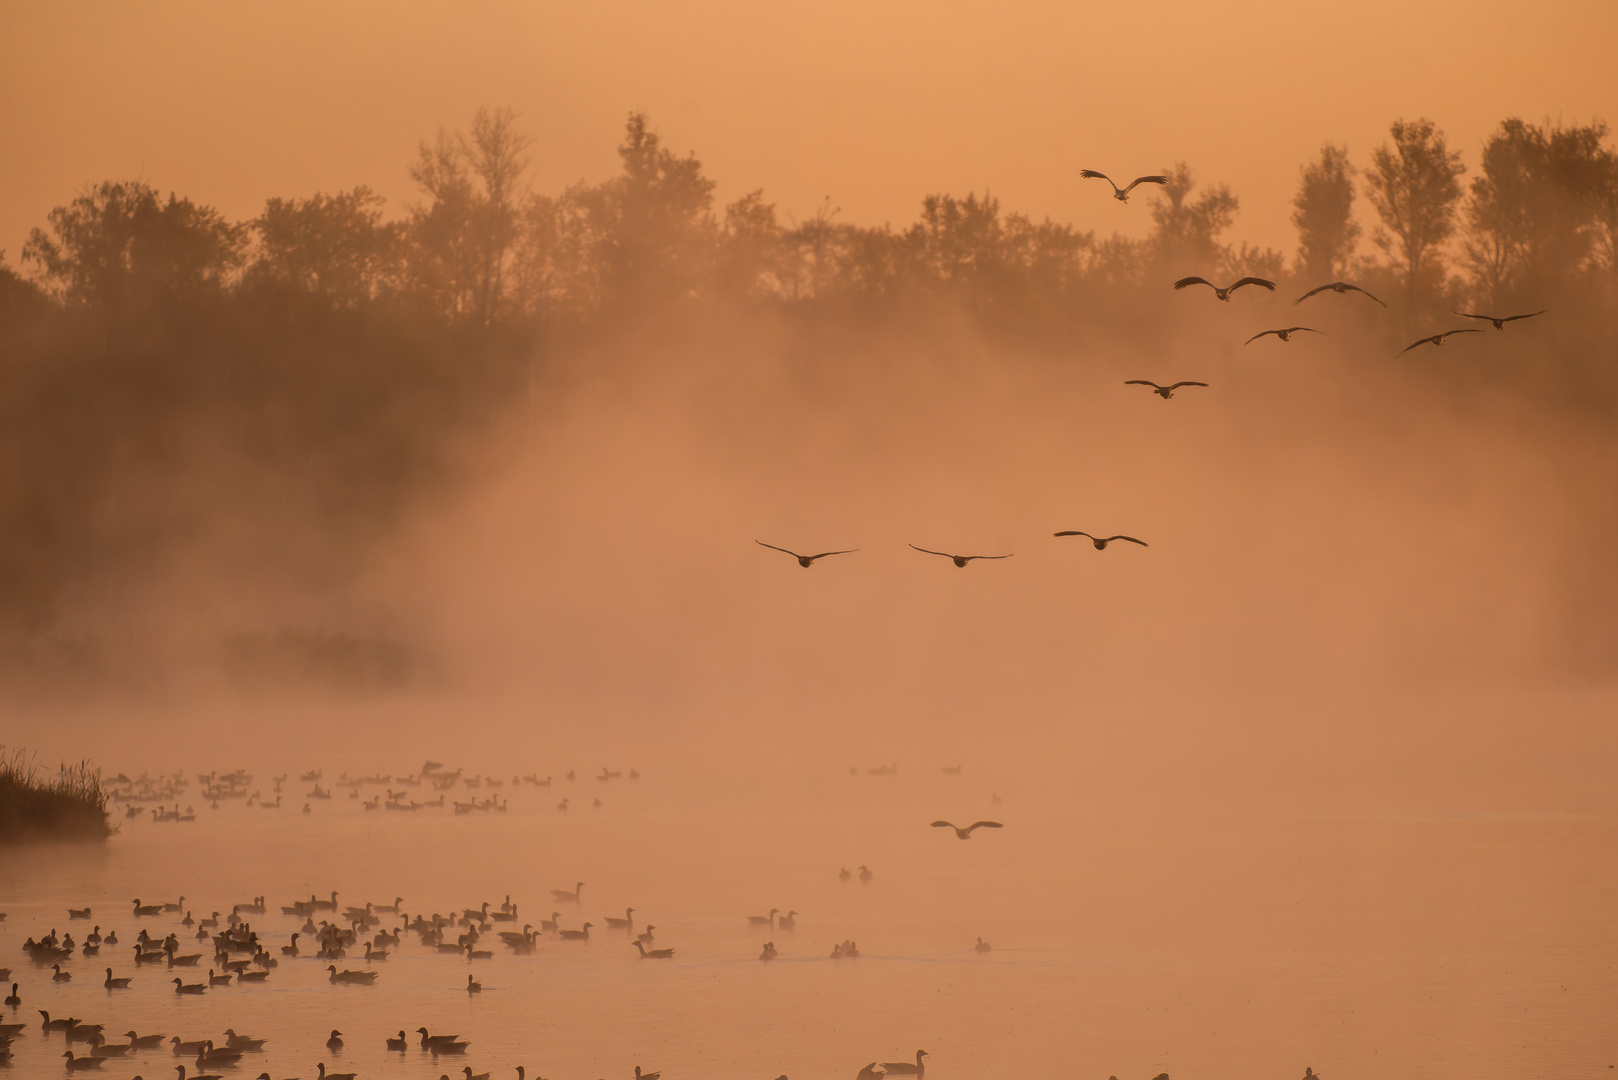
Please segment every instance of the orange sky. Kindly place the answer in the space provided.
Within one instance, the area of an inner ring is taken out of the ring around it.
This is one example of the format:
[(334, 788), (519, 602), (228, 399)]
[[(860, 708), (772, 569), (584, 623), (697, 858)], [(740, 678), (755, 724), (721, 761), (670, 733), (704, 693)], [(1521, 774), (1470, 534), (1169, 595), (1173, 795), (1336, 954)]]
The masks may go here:
[(992, 5), (943, 0), (821, 0), (815, 4), (688, 0), (679, 3), (396, 0), (25, 4), (12, 0), (0, 13), (0, 245), (14, 261), (28, 228), (87, 181), (134, 175), (248, 217), (271, 195), (299, 195), (368, 183), (397, 203), (411, 195), (405, 169), (418, 139), (442, 125), (464, 125), (479, 104), (515, 106), (537, 139), (535, 183), (543, 190), (610, 174), (623, 115), (644, 109), (673, 148), (697, 151), (727, 199), (759, 186), (787, 212), (805, 216), (827, 194), (851, 222), (910, 221), (923, 193), (992, 188), (1007, 206), (1105, 231), (1139, 229), (1146, 209), (1107, 201), (1104, 184), (1077, 180), (1080, 167), (1132, 175), (1184, 158), (1205, 178), (1227, 180), (1244, 202), (1236, 237), (1293, 250), (1287, 207), (1299, 164), (1324, 140), (1346, 141), (1360, 162), (1396, 116), (1430, 115), (1475, 164), (1481, 138), (1505, 115), (1579, 122), (1618, 113), (1618, 66), (1609, 62), (1618, 31), (1618, 5), (1606, 0), (1547, 0), (1530, 8), (1500, 0), (1371, 0), (1348, 6), (1260, 0), (1074, 3), (1069, 0), (1008, 0)]

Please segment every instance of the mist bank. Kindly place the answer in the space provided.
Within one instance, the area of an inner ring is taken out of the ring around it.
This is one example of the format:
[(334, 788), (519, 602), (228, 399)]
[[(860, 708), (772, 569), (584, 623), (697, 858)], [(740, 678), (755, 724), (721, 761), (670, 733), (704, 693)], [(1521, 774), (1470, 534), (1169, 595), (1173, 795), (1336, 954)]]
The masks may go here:
[[(529, 147), (509, 113), (484, 113), (469, 132), (426, 143), (414, 168), (424, 200), (395, 220), (365, 191), (273, 202), (251, 223), (133, 184), (100, 185), (60, 211), (29, 247), (34, 280), (6, 279), (0, 611), (7, 622), (8, 685), (25, 696), (496, 695), (554, 671), (546, 696), (719, 684), (907, 695), (904, 679), (1026, 678), (1043, 687), (1060, 671), (1176, 682), (1165, 656), (1213, 681), (1330, 679), (1373, 669), (1397, 681), (1493, 676), (1606, 678), (1618, 656), (1618, 591), (1602, 554), (1618, 536), (1612, 481), (1612, 267), (1602, 192), (1606, 130), (1502, 127), (1488, 186), (1426, 207), (1454, 238), (1412, 254), (1385, 228), (1380, 258), (1362, 256), (1355, 231), (1355, 183), (1392, 196), (1330, 153), (1303, 171), (1298, 259), (1226, 242), (1240, 202), (1177, 166), (1128, 205), (1155, 220), (1147, 241), (1108, 239), (1001, 211), (993, 196), (930, 196), (904, 231), (817, 220), (784, 226), (759, 194), (716, 213), (699, 161), (670, 152), (638, 116), (627, 127), (621, 176), (547, 197), (522, 187)], [(837, 597), (855, 634), (817, 607), (795, 622), (749, 605), (784, 572), (754, 541), (863, 550), (794, 579)], [(1546, 315), (1394, 358), (1413, 337), (1454, 325), (1461, 304), (1553, 305)], [(1016, 558), (946, 580), (907, 544), (1003, 547)], [(1179, 274), (1271, 274), (1280, 289), (1239, 291), (1229, 304), (1168, 286)], [(1057, 528), (1094, 528), (1151, 536), (1149, 552), (1078, 552), (1049, 538)], [(1440, 132), (1403, 126), (1386, 149), (1458, 179)], [(1557, 197), (1488, 224), (1480, 208), (1512, 205), (1506, 162)], [(1349, 274), (1388, 303), (1328, 293), (1292, 304), (1325, 271)], [(1124, 378), (1212, 381), (1162, 402)], [(1325, 333), (1242, 345), (1255, 332), (1299, 321)], [(1482, 278), (1473, 255), (1490, 235), (1501, 255)], [(1576, 182), (1556, 179), (1569, 159), (1589, 166)]]

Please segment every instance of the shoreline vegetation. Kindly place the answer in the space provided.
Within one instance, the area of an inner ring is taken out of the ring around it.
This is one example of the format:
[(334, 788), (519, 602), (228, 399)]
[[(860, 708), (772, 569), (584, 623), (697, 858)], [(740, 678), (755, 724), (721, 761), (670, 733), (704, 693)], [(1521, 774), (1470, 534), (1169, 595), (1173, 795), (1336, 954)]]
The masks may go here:
[(21, 749), (6, 750), (0, 746), (0, 847), (27, 843), (57, 841), (105, 841), (112, 833), (107, 811), (108, 793), (103, 785), (100, 771), (84, 760), (73, 765), (61, 764), (54, 776), (44, 771)]

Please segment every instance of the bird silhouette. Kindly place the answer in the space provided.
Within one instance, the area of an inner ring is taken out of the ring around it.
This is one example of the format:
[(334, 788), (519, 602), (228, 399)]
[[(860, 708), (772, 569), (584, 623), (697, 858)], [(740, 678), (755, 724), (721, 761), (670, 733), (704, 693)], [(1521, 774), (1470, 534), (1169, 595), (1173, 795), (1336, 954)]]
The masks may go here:
[(1152, 392), (1166, 400), (1171, 399), (1175, 390), (1185, 386), (1208, 387), (1208, 383), (1196, 381), (1181, 381), (1167, 386), (1163, 386), (1149, 380), (1127, 380), (1123, 385), (1144, 385), (1152, 388)]
[(1168, 177), (1160, 175), (1149, 175), (1137, 177), (1125, 187), (1121, 189), (1106, 174), (1093, 170), (1085, 169), (1080, 172), (1081, 178), (1099, 178), (1107, 181), (1114, 188), (1114, 198), (1122, 202), (1128, 202), (1128, 193), (1141, 183), (1152, 183), (1162, 185), (1168, 184)]
[(981, 827), (996, 828), (1003, 828), (1002, 823), (984, 820), (978, 821), (967, 827), (960, 827), (944, 820), (938, 820), (931, 823), (932, 827), (953, 829), (960, 840), (971, 840), (971, 833), (976, 829)]
[(1293, 327), (1268, 330), (1259, 333), (1248, 339), (1244, 344), (1248, 344), (1264, 336), (1274, 334), (1283, 342), (1288, 342), (1293, 334), (1302, 331), (1324, 334), (1324, 332), (1309, 327), (1295, 326)]
[(1546, 313), (1547, 309), (1543, 309), (1537, 312), (1505, 317), (1497, 317), (1489, 315), (1465, 313), (1456, 310), (1456, 314), (1467, 318), (1491, 322), (1496, 330), (1502, 330), (1505, 323), (1533, 317)]
[(1388, 306), (1378, 298), (1361, 287), (1342, 281), (1336, 281), (1311, 289), (1295, 301), (1295, 305), (1321, 292), (1329, 290), (1341, 294), (1351, 291), (1359, 292), (1385, 307)]
[(957, 555), (920, 548), (913, 544), (909, 544), (912, 548), (920, 552), (931, 554), (951, 559), (958, 568), (965, 568), (969, 561), (980, 559), (1001, 559), (1012, 557), (1012, 554), (993, 556), (984, 556), (980, 555), (966, 556)]
[(1273, 292), (1276, 287), (1274, 282), (1255, 276), (1247, 276), (1240, 278), (1229, 286), (1222, 288), (1199, 276), (1192, 276), (1180, 279), (1174, 283), (1173, 288), (1179, 290), (1194, 284), (1205, 284), (1214, 290), (1218, 300), (1228, 302), (1233, 291), (1245, 285), (1258, 285)]
[(825, 552), (813, 555), (804, 555), (779, 547), (755, 540), (756, 543), (767, 548), (788, 554), (794, 557), (803, 568), (810, 568), (816, 560), (835, 555), (855, 552), (860, 549), (849, 549), (838, 551)]
[(1432, 344), (1439, 347), (1444, 344), (1446, 338), (1455, 334), (1472, 332), (1481, 333), (1482, 331), (1475, 328), (1464, 328), (1447, 331), (1418, 340), (1405, 348), (1397, 356), (1401, 356), (1405, 353), (1423, 344)]
[(1077, 536), (1083, 536), (1091, 540), (1096, 550), (1101, 551), (1105, 549), (1109, 543), (1121, 540), (1135, 543), (1141, 546), (1149, 546), (1147, 542), (1128, 536), (1120, 534), (1103, 538), (1097, 537), (1080, 530), (1067, 530), (1054, 533), (1054, 537)]
[(920, 1076), (924, 1074), (925, 1066), (921, 1059), (929, 1054), (923, 1050), (917, 1050), (915, 1063), (901, 1062), (882, 1062), (883, 1067), (888, 1075), (911, 1075)]

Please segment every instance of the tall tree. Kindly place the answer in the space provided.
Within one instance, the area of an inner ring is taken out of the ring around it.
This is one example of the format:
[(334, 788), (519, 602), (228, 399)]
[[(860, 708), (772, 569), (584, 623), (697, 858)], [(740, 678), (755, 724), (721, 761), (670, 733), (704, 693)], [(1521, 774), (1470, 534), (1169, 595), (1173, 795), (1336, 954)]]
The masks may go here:
[(1296, 269), (1312, 284), (1344, 276), (1361, 229), (1353, 217), (1353, 169), (1345, 147), (1327, 143), (1321, 147), (1319, 159), (1302, 166), (1299, 190), (1294, 199), (1292, 220), (1300, 235)]
[(1150, 243), (1158, 264), (1172, 268), (1212, 272), (1225, 264), (1227, 251), (1220, 238), (1233, 222), (1240, 205), (1239, 200), (1225, 184), (1208, 187), (1194, 200), (1189, 197), (1196, 186), (1194, 174), (1186, 162), (1178, 162), (1172, 169), (1164, 171), (1169, 181), (1154, 200), (1152, 211), (1154, 230)]
[(364, 186), (333, 195), (317, 194), (305, 200), (270, 198), (262, 215), (251, 224), (260, 238), (255, 259), (248, 271), (247, 279), (279, 282), (320, 297), (334, 305), (352, 307), (371, 298), (395, 277), (399, 235), (398, 227), (382, 220), (383, 199)]
[(42, 280), (67, 303), (97, 308), (110, 316), (159, 298), (192, 299), (222, 286), (242, 263), (247, 228), (227, 221), (218, 211), (171, 194), (165, 203), (154, 188), (139, 181), (106, 181), (48, 214), (49, 230), (33, 229), (21, 255), (24, 262), (35, 265)]
[(1466, 171), (1458, 152), (1448, 149), (1444, 134), (1428, 119), (1400, 120), (1390, 125), (1391, 145), (1385, 143), (1372, 152), (1371, 167), (1365, 174), (1366, 192), (1382, 223), (1374, 235), (1374, 243), (1391, 257), (1404, 283), (1407, 305), (1414, 306), (1419, 295), (1436, 290), (1443, 282), (1442, 249), (1455, 230), (1458, 203), (1461, 196), (1460, 176)]
[(1601, 123), (1580, 127), (1541, 127), (1514, 118), (1504, 121), (1484, 147), (1481, 175), (1473, 180), (1467, 214), (1469, 229), (1465, 251), (1476, 285), (1498, 303), (1512, 294), (1553, 292), (1565, 278), (1600, 261), (1602, 200), (1618, 179), (1618, 156), (1603, 143), (1609, 129)]

